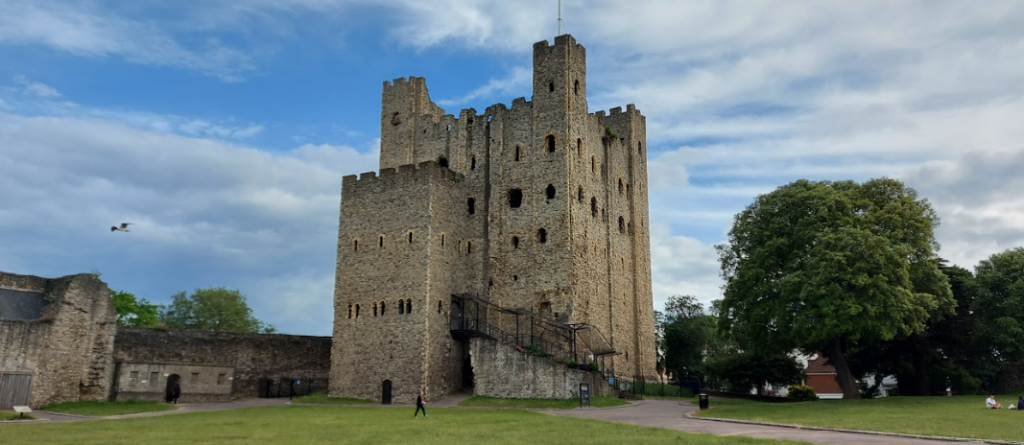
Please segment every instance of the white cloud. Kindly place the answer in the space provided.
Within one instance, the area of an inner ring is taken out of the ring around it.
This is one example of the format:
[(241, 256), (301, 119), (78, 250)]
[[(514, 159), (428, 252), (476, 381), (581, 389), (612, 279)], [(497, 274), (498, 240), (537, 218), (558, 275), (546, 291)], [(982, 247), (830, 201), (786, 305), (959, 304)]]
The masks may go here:
[(505, 96), (522, 87), (531, 85), (532, 79), (532, 69), (524, 67), (516, 67), (510, 72), (508, 77), (499, 79), (490, 79), (485, 85), (481, 86), (458, 98), (450, 99), (438, 100), (436, 104), (443, 106), (464, 105), (477, 99), (499, 97), (499, 100), (506, 100)]
[(15, 82), (21, 85), (24, 93), (43, 98), (56, 98), (62, 96), (55, 88), (40, 82), (31, 81), (22, 75), (19, 75), (14, 78)]

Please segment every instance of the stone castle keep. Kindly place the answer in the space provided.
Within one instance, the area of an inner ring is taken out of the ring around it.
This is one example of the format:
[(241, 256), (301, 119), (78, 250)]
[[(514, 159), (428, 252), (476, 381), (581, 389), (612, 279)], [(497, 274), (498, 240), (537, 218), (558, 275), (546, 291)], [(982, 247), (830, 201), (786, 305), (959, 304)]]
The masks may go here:
[[(588, 114), (585, 49), (567, 34), (533, 45), (533, 100), (515, 99), (510, 108), (496, 103), (480, 114), (471, 108), (450, 116), (430, 100), (423, 77), (384, 82), (381, 116), (380, 172), (343, 178), (335, 294), (335, 316), (330, 385), (331, 395), (410, 402), (421, 387), (431, 398), (471, 388), (474, 394), (511, 397), (568, 397), (581, 378), (563, 364), (594, 362), (605, 375), (655, 376), (655, 355), (649, 233), (645, 117), (632, 105)], [(525, 369), (509, 362), (515, 347), (544, 350)]]

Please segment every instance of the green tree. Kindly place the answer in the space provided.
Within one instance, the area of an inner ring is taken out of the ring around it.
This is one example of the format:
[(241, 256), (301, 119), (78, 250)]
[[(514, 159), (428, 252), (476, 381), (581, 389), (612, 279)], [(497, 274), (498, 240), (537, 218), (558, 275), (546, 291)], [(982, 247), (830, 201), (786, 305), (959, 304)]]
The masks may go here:
[(277, 332), (274, 327), (255, 318), (246, 301), (246, 297), (236, 290), (230, 290), (223, 288), (210, 288), (206, 289), (197, 289), (190, 297), (183, 291), (172, 296), (172, 304), (160, 307), (160, 317), (170, 328), (191, 329), (224, 332), (239, 332), (272, 333)]
[(704, 360), (708, 350), (716, 340), (716, 329), (714, 317), (704, 314), (703, 305), (691, 296), (673, 296), (667, 301), (662, 323), (662, 349), (664, 353), (664, 368), (676, 377), (696, 377), (700, 378), (704, 376)]
[(757, 339), (757, 348), (784, 353), (796, 348), (825, 355), (838, 372), (837, 380), (846, 398), (860, 398), (857, 382), (845, 357), (849, 348), (904, 337), (924, 331), (928, 319), (938, 314), (951, 312), (954, 303), (947, 280), (938, 268), (933, 230), (939, 221), (927, 200), (918, 199), (915, 191), (892, 179), (874, 179), (861, 184), (851, 181), (829, 182), (795, 181), (759, 198), (735, 218), (728, 242), (717, 246), (726, 283), (720, 316), (723, 328), (744, 338)]
[(982, 358), (999, 368), (1003, 368), (1024, 358), (1024, 344), (1021, 340), (1024, 335), (1024, 248), (1018, 247), (994, 255), (980, 262), (976, 268), (976, 280), (980, 290), (972, 307), (979, 320), (976, 335)]
[(804, 370), (794, 358), (786, 354), (763, 351), (745, 351), (733, 354), (724, 355), (708, 361), (707, 366), (709, 372), (728, 383), (731, 389), (739, 391), (748, 391), (752, 388), (756, 388), (758, 393), (762, 395), (765, 385), (788, 385), (804, 381), (806, 376)]
[(143, 327), (152, 326), (158, 323), (159, 319), (158, 313), (159, 307), (149, 302), (145, 299), (138, 299), (132, 294), (127, 292), (110, 290), (113, 307), (117, 316), (117, 326), (126, 326)]

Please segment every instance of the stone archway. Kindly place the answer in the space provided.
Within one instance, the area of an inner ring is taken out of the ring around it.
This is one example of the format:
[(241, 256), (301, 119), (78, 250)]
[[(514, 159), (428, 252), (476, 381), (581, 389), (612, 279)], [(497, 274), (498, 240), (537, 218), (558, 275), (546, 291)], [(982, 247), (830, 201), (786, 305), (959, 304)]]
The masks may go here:
[(387, 405), (392, 404), (392, 382), (389, 380), (385, 380), (382, 385), (381, 403)]
[[(173, 401), (175, 394), (175, 388), (180, 386), (181, 377), (177, 374), (172, 374), (167, 378), (167, 383), (165, 389), (165, 401), (169, 403)], [(179, 390), (179, 396), (180, 394), (180, 389)]]

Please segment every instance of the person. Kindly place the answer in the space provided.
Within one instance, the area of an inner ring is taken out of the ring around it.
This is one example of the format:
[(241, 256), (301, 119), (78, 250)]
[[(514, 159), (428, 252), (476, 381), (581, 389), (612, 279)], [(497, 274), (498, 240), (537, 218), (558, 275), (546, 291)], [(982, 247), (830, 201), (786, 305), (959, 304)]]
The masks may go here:
[(173, 388), (172, 391), (171, 396), (173, 405), (178, 403), (178, 398), (179, 398), (181, 394), (181, 390), (180, 386), (181, 385), (176, 383)]
[(422, 410), (424, 417), (428, 417), (427, 412), (426, 414), (425, 407), (426, 401), (424, 395), (422, 388), (419, 392), (416, 403), (416, 411), (414, 414), (414, 419), (418, 414)]
[(1020, 410), (1024, 409), (1024, 396), (1019, 396), (1018, 398), (1017, 409)]
[(1001, 404), (997, 403), (994, 397), (994, 395), (990, 395), (988, 399), (986, 399), (986, 407), (990, 409), (1001, 409)]

